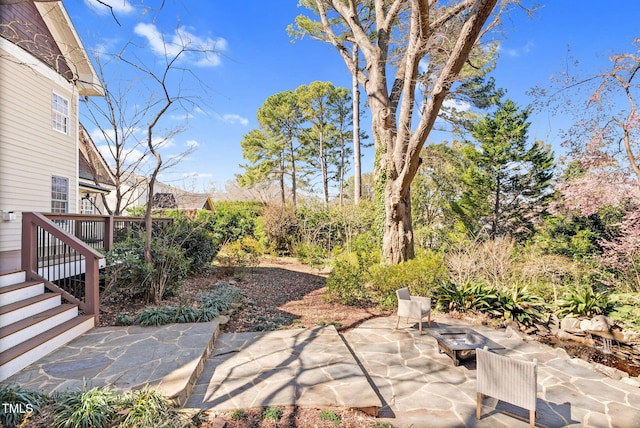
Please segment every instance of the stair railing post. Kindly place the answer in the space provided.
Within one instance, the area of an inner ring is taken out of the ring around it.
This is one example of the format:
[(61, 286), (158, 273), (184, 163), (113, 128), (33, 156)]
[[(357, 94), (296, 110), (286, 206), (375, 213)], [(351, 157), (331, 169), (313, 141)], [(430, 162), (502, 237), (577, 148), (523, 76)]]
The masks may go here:
[(93, 315), (95, 320), (95, 324), (97, 327), (99, 320), (99, 260), (96, 258), (89, 259), (88, 256), (85, 260), (85, 302), (86, 308), (85, 312), (89, 315)]
[(22, 240), (21, 263), (21, 269), (24, 270), (29, 277), (28, 279), (32, 279), (32, 273), (37, 273), (37, 245), (36, 224), (32, 221), (33, 217), (32, 213), (28, 212), (22, 212)]
[(114, 224), (114, 216), (106, 216), (104, 226), (104, 250), (109, 251), (113, 249)]

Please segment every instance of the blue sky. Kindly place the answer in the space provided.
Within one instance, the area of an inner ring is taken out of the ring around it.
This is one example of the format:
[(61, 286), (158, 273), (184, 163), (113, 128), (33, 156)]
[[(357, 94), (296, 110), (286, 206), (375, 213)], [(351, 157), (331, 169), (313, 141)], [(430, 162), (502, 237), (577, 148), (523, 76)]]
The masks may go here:
[[(118, 52), (128, 41), (137, 44), (137, 56), (148, 65), (158, 60), (157, 48), (160, 37), (170, 41), (180, 33), (198, 44), (220, 51), (219, 55), (188, 56), (182, 65), (191, 69), (204, 82), (205, 89), (187, 81), (185, 87), (196, 90), (203, 98), (199, 109), (190, 110), (188, 122), (180, 121), (185, 112), (173, 112), (171, 116), (175, 124), (184, 125), (185, 131), (173, 137), (163, 149), (163, 156), (168, 158), (193, 146), (197, 150), (160, 177), (161, 181), (193, 191), (207, 191), (212, 185), (220, 188), (242, 170), (239, 166), (243, 161), (240, 142), (244, 134), (257, 127), (256, 111), (270, 95), (316, 81), (330, 81), (337, 86), (351, 87), (351, 79), (342, 60), (331, 46), (308, 38), (292, 43), (285, 29), (304, 10), (297, 7), (297, 0), (200, 1), (168, 0), (160, 13), (141, 7), (161, 3), (120, 0), (106, 0), (113, 6), (120, 25), (94, 0), (65, 0), (65, 6), (88, 52)], [(534, 86), (548, 84), (550, 76), (563, 70), (569, 55), (580, 59), (582, 68), (593, 73), (604, 70), (611, 54), (633, 51), (633, 39), (640, 36), (640, 2), (613, 0), (606, 3), (589, 0), (554, 0), (542, 5), (531, 18), (519, 10), (505, 20), (497, 69), (492, 73), (498, 86), (507, 90), (507, 96), (524, 107), (534, 101), (525, 93)], [(569, 125), (568, 119), (537, 111), (531, 118), (530, 138), (549, 142), (560, 154), (558, 132)], [(363, 170), (372, 170), (373, 156), (369, 150), (363, 160)], [(128, 79), (130, 71), (123, 67), (118, 69), (120, 78)], [(434, 134), (429, 141), (436, 142), (449, 136)], [(83, 120), (91, 133), (93, 126)], [(364, 126), (370, 126), (365, 118)]]

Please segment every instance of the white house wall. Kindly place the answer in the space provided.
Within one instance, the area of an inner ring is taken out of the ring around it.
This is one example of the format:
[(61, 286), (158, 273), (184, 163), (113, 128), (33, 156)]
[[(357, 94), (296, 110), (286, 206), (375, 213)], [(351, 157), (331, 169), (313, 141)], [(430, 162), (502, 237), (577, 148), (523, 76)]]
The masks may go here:
[[(51, 177), (56, 176), (67, 178), (69, 185), (69, 212), (76, 213), (78, 205), (78, 148), (77, 143), (78, 121), (78, 95), (75, 87), (24, 50), (0, 38), (0, 211), (14, 212), (16, 219), (11, 221), (0, 220), (0, 251), (19, 250), (21, 235), (21, 212), (26, 211), (51, 212)], [(69, 131), (67, 135), (52, 128), (52, 96), (53, 92), (69, 100)]]

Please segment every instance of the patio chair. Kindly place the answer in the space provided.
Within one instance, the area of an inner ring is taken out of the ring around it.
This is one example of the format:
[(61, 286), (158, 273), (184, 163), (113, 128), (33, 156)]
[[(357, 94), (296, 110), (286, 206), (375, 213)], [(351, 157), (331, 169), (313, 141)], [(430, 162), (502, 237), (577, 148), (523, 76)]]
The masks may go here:
[(535, 421), (537, 386), (537, 360), (529, 361), (515, 359), (493, 353), (486, 348), (476, 350), (477, 384), (477, 399), (476, 418), (481, 420), (481, 411), (483, 396), (489, 396), (522, 408), (529, 410), (529, 420), (531, 428), (535, 426)]
[(398, 299), (398, 307), (396, 328), (397, 330), (401, 316), (407, 318), (408, 323), (410, 319), (417, 319), (419, 324), (419, 332), (422, 336), (422, 320), (426, 315), (428, 322), (428, 326), (431, 327), (430, 317), (431, 307), (431, 299), (428, 297), (410, 296), (408, 288), (403, 288), (395, 291)]

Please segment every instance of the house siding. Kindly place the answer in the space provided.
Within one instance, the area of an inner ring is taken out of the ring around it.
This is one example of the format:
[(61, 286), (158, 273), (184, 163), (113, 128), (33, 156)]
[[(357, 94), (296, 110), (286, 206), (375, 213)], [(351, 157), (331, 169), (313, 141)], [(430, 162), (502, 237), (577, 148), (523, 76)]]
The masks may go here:
[[(0, 210), (16, 212), (16, 221), (0, 221), (0, 251), (9, 251), (19, 249), (21, 236), (21, 212), (26, 211), (51, 212), (51, 176), (67, 177), (69, 184), (69, 212), (77, 213), (78, 201), (78, 162), (77, 129), (78, 95), (75, 87), (52, 73), (41, 73), (37, 68), (30, 65), (39, 61), (24, 51), (19, 58), (0, 48), (0, 92), (2, 99), (0, 106)], [(69, 99), (69, 134), (64, 134), (52, 128), (52, 92)]]

